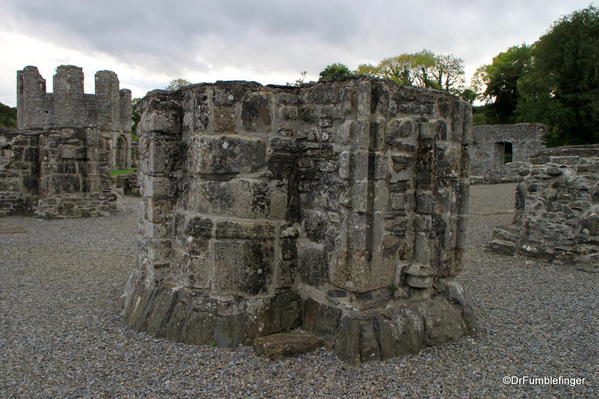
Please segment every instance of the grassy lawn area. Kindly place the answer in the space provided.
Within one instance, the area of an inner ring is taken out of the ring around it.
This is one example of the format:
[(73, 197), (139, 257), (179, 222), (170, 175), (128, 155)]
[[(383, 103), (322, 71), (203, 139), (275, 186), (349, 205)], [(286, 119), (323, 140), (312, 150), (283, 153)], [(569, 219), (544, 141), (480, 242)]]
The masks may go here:
[(137, 168), (129, 168), (131, 169), (119, 170), (115, 170), (111, 172), (111, 175), (114, 176), (128, 174), (135, 173), (137, 170)]

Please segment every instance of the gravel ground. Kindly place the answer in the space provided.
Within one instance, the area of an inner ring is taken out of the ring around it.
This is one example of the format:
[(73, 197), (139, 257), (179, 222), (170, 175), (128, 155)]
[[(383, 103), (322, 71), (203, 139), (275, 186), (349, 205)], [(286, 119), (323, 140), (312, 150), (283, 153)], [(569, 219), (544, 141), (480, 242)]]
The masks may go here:
[[(121, 293), (129, 273), (135, 266), (135, 200), (128, 199), (129, 212), (100, 219), (43, 221), (30, 218), (11, 217), (0, 219), (0, 226), (23, 227), (27, 233), (0, 234), (0, 398), (385, 398), (517, 398), (558, 397), (599, 398), (599, 274), (582, 272), (566, 266), (541, 264), (524, 258), (493, 255), (483, 251), (494, 225), (510, 223), (514, 185), (472, 186), (471, 197), (470, 248), (461, 277), (470, 303), (478, 316), (481, 331), (478, 336), (465, 338), (453, 344), (429, 348), (416, 355), (351, 367), (324, 350), (292, 359), (274, 362), (257, 357), (250, 348), (229, 349), (190, 346), (157, 339), (129, 330), (119, 316), (115, 300)], [(558, 377), (578, 377), (587, 379), (585, 385), (503, 385), (503, 376)]]

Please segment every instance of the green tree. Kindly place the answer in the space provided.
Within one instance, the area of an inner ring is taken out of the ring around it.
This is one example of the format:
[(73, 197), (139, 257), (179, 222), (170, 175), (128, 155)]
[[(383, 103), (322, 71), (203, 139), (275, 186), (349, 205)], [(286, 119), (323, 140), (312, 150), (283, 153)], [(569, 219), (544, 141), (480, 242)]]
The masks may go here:
[(429, 87), (449, 92), (453, 94), (460, 95), (464, 90), (464, 85), (465, 81), (464, 76), (464, 63), (463, 59), (454, 56), (450, 54), (444, 55), (435, 55), (431, 52), (434, 62), (430, 69), (430, 73), (432, 76), (432, 85)]
[(371, 64), (362, 64), (358, 66), (358, 67), (354, 72), (354, 74), (359, 75), (363, 75), (381, 78), (383, 77), (378, 67)]
[(465, 88), (457, 95), (460, 97), (471, 104), (477, 99), (477, 93), (473, 90), (469, 88)]
[(584, 9), (574, 12), (556, 21), (547, 34), (541, 37), (533, 46), (534, 65), (531, 71), (518, 82), (518, 91), (521, 97), (516, 110), (520, 121), (540, 122), (550, 125), (554, 128), (550, 137), (550, 144), (556, 145), (594, 143), (599, 142), (599, 9), (590, 6)]
[(409, 85), (446, 91), (461, 96), (468, 100), (472, 97), (472, 92), (464, 88), (464, 64), (463, 60), (452, 55), (438, 55), (427, 49), (411, 54), (401, 54), (397, 56), (384, 59), (377, 65), (365, 64), (360, 65), (354, 73), (361, 75), (366, 75), (393, 80), (402, 85)]
[(473, 77), (473, 86), (478, 95), (479, 99), (486, 101), (488, 105), (484, 110), (487, 122), (501, 124), (509, 124), (517, 121), (516, 107), (519, 101), (518, 81), (526, 74), (530, 72), (532, 65), (532, 47), (525, 44), (514, 46), (494, 57), (491, 64), (479, 67)]
[(188, 80), (180, 78), (176, 78), (178, 79), (173, 79), (165, 89), (166, 90), (170, 91), (174, 91), (191, 84)]
[(393, 80), (398, 83), (404, 85), (417, 85), (417, 77), (416, 75), (418, 68), (428, 61), (424, 59), (417, 60), (414, 54), (401, 54), (401, 55), (384, 59), (377, 65), (377, 68), (381, 77)]
[(339, 63), (334, 63), (327, 66), (324, 70), (320, 72), (319, 80), (323, 81), (337, 79), (353, 75), (351, 71), (346, 65)]
[(17, 124), (17, 110), (4, 104), (0, 103), (0, 128), (15, 128)]

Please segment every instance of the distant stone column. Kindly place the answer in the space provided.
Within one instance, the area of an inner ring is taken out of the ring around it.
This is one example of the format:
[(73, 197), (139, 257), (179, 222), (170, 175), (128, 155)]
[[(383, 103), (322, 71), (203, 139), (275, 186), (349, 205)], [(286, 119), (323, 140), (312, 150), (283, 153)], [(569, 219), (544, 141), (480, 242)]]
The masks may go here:
[(88, 125), (87, 114), (84, 104), (84, 77), (82, 68), (70, 65), (63, 65), (58, 67), (54, 79), (54, 88), (53, 92), (54, 98), (54, 102), (53, 106), (54, 112), (51, 123), (52, 127), (84, 127)]
[(121, 128), (121, 93), (119, 93), (119, 81), (117, 75), (113, 71), (96, 71), (95, 78), (95, 90), (97, 109), (97, 123), (103, 130), (116, 131)]
[(119, 92), (119, 113), (120, 117), (119, 122), (120, 126), (118, 127), (124, 132), (131, 132), (132, 120), (131, 97), (131, 91), (128, 89), (121, 89)]
[(17, 72), (17, 129), (42, 128), (47, 127), (50, 116), (46, 107), (46, 82), (39, 73), (38, 69), (33, 66), (28, 66)]

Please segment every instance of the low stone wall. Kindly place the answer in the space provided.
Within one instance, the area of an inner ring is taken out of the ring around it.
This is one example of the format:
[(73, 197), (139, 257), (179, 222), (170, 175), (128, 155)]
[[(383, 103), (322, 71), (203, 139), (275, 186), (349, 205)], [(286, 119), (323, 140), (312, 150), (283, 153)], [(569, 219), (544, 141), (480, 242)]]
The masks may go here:
[(82, 217), (103, 215), (107, 212), (116, 210), (115, 196), (111, 195), (106, 156), (106, 152), (102, 144), (99, 130), (91, 128), (63, 128), (30, 131), (18, 130), (0, 130), (0, 210), (0, 215), (20, 214), (34, 214), (40, 217)]
[(140, 197), (140, 189), (138, 175), (137, 173), (131, 173), (129, 174), (118, 175), (116, 176), (112, 176), (112, 181), (116, 188), (121, 191), (123, 195)]
[[(516, 194), (516, 212), (513, 224), (509, 226), (503, 226), (495, 229), (490, 249), (497, 252), (509, 254), (516, 253), (549, 261), (557, 261), (567, 263), (599, 264), (599, 157), (583, 157), (568, 155), (550, 156), (551, 161), (563, 163), (551, 163), (533, 166), (528, 177), (518, 186)], [(564, 154), (571, 150), (561, 148), (553, 151)], [(594, 155), (594, 149), (586, 155)]]
[(494, 184), (517, 183), (522, 182), (530, 173), (533, 165), (529, 162), (510, 162), (501, 167), (490, 170), (483, 176), (470, 176), (470, 184)]
[(535, 164), (556, 163), (565, 165), (588, 164), (587, 158), (599, 158), (599, 144), (590, 144), (588, 145), (566, 146), (548, 148), (538, 152), (531, 157), (530, 161)]
[(352, 78), (297, 88), (261, 85), (249, 82), (221, 82), (191, 86), (175, 92), (154, 91), (140, 102), (140, 176), (144, 206), (139, 224), (141, 249), (138, 269), (131, 276), (123, 296), (125, 320), (135, 329), (182, 342), (228, 346), (252, 343), (255, 338), (298, 327), (317, 335), (342, 358), (353, 363), (415, 352), (424, 346), (453, 341), (470, 330), (464, 316), (463, 291), (453, 277), (459, 272), (464, 245), (469, 187), (465, 144), (471, 140), (471, 106), (445, 93), (400, 86), (388, 81)]
[(18, 133), (12, 130), (0, 129), (0, 216), (6, 216), (16, 214), (27, 214), (31, 213), (34, 197), (38, 193), (39, 187), (38, 177), (40, 172), (38, 158), (39, 135), (35, 134)]
[(77, 193), (75, 194), (64, 194), (47, 196), (39, 199), (35, 212), (35, 216), (43, 218), (59, 218), (70, 217), (74, 218), (83, 217), (95, 217), (106, 216), (117, 210), (116, 197), (113, 193)]

